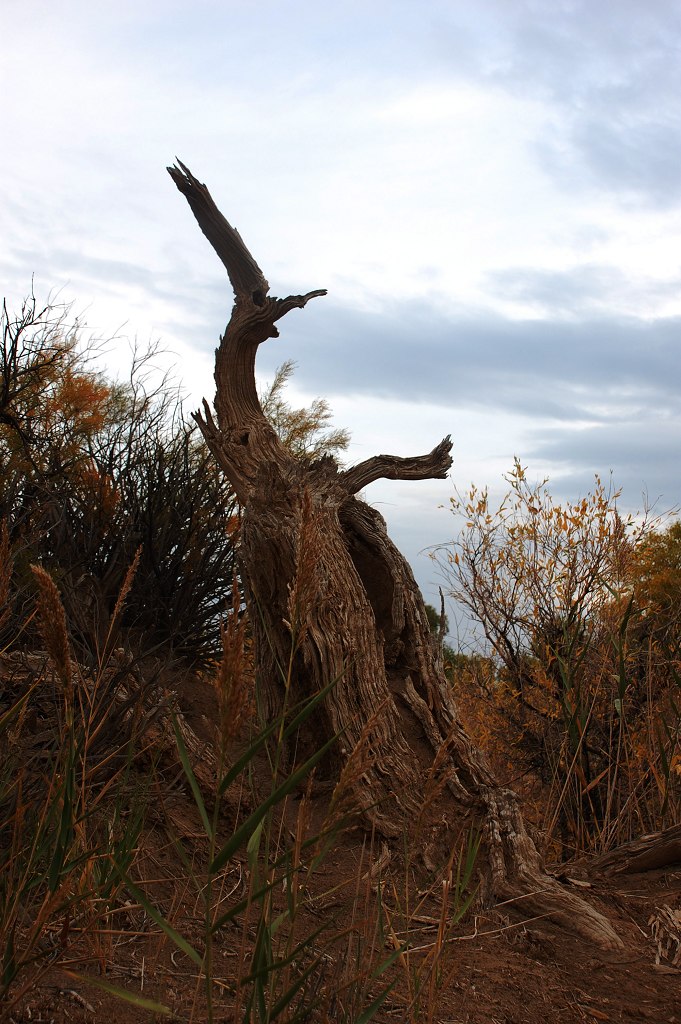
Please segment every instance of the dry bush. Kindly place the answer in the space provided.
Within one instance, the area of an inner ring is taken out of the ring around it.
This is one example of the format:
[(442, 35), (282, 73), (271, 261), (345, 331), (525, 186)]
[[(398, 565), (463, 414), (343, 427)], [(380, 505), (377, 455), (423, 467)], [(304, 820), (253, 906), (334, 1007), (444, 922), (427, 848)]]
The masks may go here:
[(13, 616), (4, 625), (15, 633), (34, 592), (27, 566), (34, 561), (48, 569), (57, 583), (76, 642), (94, 664), (101, 660), (107, 626), (135, 552), (141, 547), (139, 563), (123, 612), (123, 623), (140, 647), (165, 646), (194, 661), (204, 661), (220, 653), (220, 617), (229, 605), (234, 566), (234, 544), (224, 525), (237, 510), (234, 497), (209, 457), (197, 430), (185, 419), (179, 397), (166, 378), (153, 385), (150, 374), (153, 352), (134, 353), (127, 382), (112, 381), (93, 369), (93, 352), (81, 338), (79, 325), (69, 323), (68, 309), (49, 306), (40, 311), (30, 298), (15, 318), (3, 307), (0, 360), (0, 515), (7, 523), (15, 563)]
[(457, 659), (454, 682), (461, 711), (475, 740), (488, 752), (499, 778), (516, 788), (524, 798), (534, 824), (562, 857), (590, 849), (605, 850), (643, 831), (665, 827), (679, 810), (679, 625), (681, 621), (681, 576), (670, 552), (679, 527), (670, 527), (671, 534), (657, 532), (646, 518), (620, 517), (616, 493), (597, 480), (593, 491), (580, 501), (558, 505), (543, 483), (531, 485), (518, 461), (508, 478), (509, 491), (498, 509), (491, 508), (487, 492), (472, 488), (466, 497), (453, 499), (453, 510), (464, 515), (466, 522), (456, 543), (438, 553), (452, 596), (465, 605), (482, 628), (487, 644), (478, 654)]

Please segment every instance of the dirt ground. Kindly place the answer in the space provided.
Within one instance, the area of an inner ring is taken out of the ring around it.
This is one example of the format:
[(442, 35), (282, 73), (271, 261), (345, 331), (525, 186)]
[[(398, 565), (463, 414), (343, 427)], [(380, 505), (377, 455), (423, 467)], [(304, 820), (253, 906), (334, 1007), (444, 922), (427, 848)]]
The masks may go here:
[[(473, 909), (446, 935), (436, 973), (426, 983), (428, 998), (414, 1002), (415, 976), (436, 940), (442, 904), (437, 890), (423, 897), (411, 922), (412, 960), (402, 954), (355, 1006), (348, 995), (324, 1004), (322, 985), (319, 1014), (305, 1019), (354, 1022), (376, 994), (392, 980), (394, 986), (372, 1019), (382, 1023), (420, 1020), (437, 1024), (567, 1024), (574, 1022), (661, 1022), (681, 1024), (681, 862), (659, 871), (599, 878), (586, 863), (570, 868), (573, 884), (611, 920), (623, 942), (623, 949), (606, 953), (540, 921), (520, 924), (504, 916), (503, 908), (483, 913)], [(138, 996), (163, 1002), (178, 1020), (204, 1021), (208, 1018), (196, 968), (134, 900), (128, 898), (111, 917), (109, 927), (94, 935), (71, 934), (65, 964), (44, 974), (9, 1012), (14, 1024), (114, 1021), (121, 1024), (162, 1019), (150, 1011), (130, 1004), (82, 979), (84, 974)], [(365, 896), (358, 893), (357, 879), (368, 878), (367, 836), (356, 830), (343, 835), (314, 875), (306, 879), (301, 927), (317, 927), (333, 919), (332, 930), (345, 937), (335, 948), (345, 950), (347, 972), (348, 934), (364, 932), (365, 947), (355, 946), (358, 965), (363, 957), (389, 956), (404, 919), (405, 876), (413, 881), (412, 904), (418, 903), (417, 882), (394, 857), (381, 873), (382, 897), (388, 924), (382, 935), (384, 950), (377, 949), (376, 931), (367, 939)], [(155, 883), (154, 898), (188, 941), (200, 944), (201, 916), (197, 901), (182, 882), (183, 868), (159, 821), (145, 836), (145, 877)], [(213, 971), (214, 1020), (235, 1021), (233, 985), (235, 965), (255, 936), (253, 924), (239, 920), (218, 933)], [(179, 786), (170, 803), (174, 825), (186, 837), (196, 836), (196, 856), (200, 856), (200, 823), (189, 791)], [(193, 687), (181, 695), (187, 719), (198, 734), (210, 735), (211, 692)], [(235, 892), (244, 892), (245, 856), (229, 869)], [(313, 799), (313, 812), (321, 813), (328, 795), (321, 793)], [(328, 968), (329, 985), (337, 968), (330, 960)], [(376, 886), (364, 885), (364, 889), (376, 896)]]

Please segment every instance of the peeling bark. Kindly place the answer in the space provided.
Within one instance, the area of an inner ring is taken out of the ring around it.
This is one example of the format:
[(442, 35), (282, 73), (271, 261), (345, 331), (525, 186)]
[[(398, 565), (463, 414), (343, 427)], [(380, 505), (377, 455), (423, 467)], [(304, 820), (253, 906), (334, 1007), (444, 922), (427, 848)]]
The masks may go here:
[(399, 837), (424, 821), (424, 809), (433, 812), (422, 839), (425, 863), (441, 863), (463, 829), (480, 828), (484, 843), (479, 864), (488, 901), (500, 900), (521, 914), (551, 918), (604, 946), (616, 947), (621, 943), (606, 919), (544, 872), (538, 852), (526, 832), (514, 793), (497, 786), (485, 760), (462, 729), (444, 672), (439, 646), (432, 638), (421, 596), (408, 563), (392, 543), (380, 514), (354, 495), (378, 478), (413, 480), (445, 477), (452, 463), (449, 436), (426, 455), (409, 458), (380, 455), (342, 472), (330, 457), (308, 465), (294, 458), (283, 446), (259, 407), (254, 372), (257, 347), (278, 334), (274, 323), (293, 308), (302, 308), (323, 289), (281, 299), (270, 297), (266, 279), (237, 232), (219, 212), (206, 188), (181, 164), (168, 170), (226, 269), (236, 296), (231, 318), (216, 354), (215, 418), (206, 403), (196, 419), (211, 451), (231, 482), (244, 511), (238, 555), (255, 633), (257, 670), (266, 709), (273, 714), (283, 702), (282, 667), (289, 664), (293, 634), (296, 646), (291, 685), (296, 699), (319, 690), (331, 680), (338, 680), (301, 744), (318, 745), (331, 735), (343, 733), (339, 749), (325, 769), (333, 778), (362, 737), (368, 722), (368, 760), (354, 788), (357, 802), (370, 824), (387, 839)]

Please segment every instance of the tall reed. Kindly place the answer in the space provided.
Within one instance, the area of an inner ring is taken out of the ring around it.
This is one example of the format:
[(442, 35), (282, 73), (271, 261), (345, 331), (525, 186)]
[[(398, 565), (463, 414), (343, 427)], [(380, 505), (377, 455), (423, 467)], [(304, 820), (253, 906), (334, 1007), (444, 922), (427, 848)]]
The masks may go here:
[[(100, 701), (99, 691), (106, 688), (108, 666), (93, 678), (86, 678), (73, 656), (62, 602), (56, 585), (45, 570), (35, 565), (32, 570), (37, 590), (37, 618), (47, 657), (37, 672), (21, 654), (8, 654), (19, 693), (0, 717), (0, 974), (0, 1020), (11, 1015), (13, 1007), (34, 987), (45, 972), (72, 957), (72, 945), (83, 932), (94, 933), (105, 922), (122, 889), (120, 877), (113, 869), (113, 863), (129, 865), (134, 861), (144, 813), (144, 794), (131, 786), (132, 739), (115, 752), (119, 755), (106, 767), (104, 757), (93, 757), (93, 735), (103, 716), (95, 717), (92, 710), (103, 707), (104, 718), (115, 713), (113, 703)], [(51, 731), (36, 744), (36, 704), (42, 707)]]

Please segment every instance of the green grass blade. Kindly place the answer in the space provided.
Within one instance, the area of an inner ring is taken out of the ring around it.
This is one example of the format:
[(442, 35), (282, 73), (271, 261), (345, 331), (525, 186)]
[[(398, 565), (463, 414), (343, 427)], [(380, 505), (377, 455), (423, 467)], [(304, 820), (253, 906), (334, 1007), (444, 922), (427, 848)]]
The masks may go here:
[(317, 937), (328, 927), (326, 921), (299, 942), (293, 950), (286, 956), (280, 959), (266, 962), (263, 966), (258, 968), (253, 971), (243, 979), (243, 983), (247, 983), (256, 981), (277, 971), (294, 962), (303, 950), (312, 944)]
[(248, 865), (251, 872), (255, 874), (257, 867), (257, 862), (264, 823), (264, 819), (261, 819), (249, 839), (246, 848)]
[(375, 968), (370, 977), (375, 979), (381, 976), (395, 961), (399, 957), (407, 950), (408, 943), (403, 943), (396, 949), (383, 961)]
[(302, 725), (323, 700), (328, 693), (336, 686), (339, 677), (335, 678), (312, 697), (305, 701), (301, 709), (284, 730), (283, 737), (287, 738), (293, 733), (297, 731), (300, 725)]
[(16, 975), (18, 970), (16, 961), (15, 948), (15, 939), (16, 921), (14, 921), (5, 942), (5, 948), (3, 957), (2, 974), (2, 985), (4, 990), (7, 991)]
[(655, 729), (658, 742), (658, 754), (661, 762), (663, 774), (666, 782), (668, 780), (670, 772), (670, 764), (667, 755), (664, 739), (659, 724), (656, 724)]
[(208, 838), (212, 841), (213, 837), (213, 828), (208, 816), (203, 798), (190, 762), (184, 741), (181, 734), (175, 714), (172, 718), (174, 732), (179, 755), (185, 775), (188, 780)]
[(119, 987), (99, 977), (83, 974), (70, 970), (63, 972), (78, 982), (92, 986), (113, 995), (138, 1008), (166, 1016), (175, 1016), (174, 1012), (165, 1005)]
[(256, 739), (238, 759), (225, 775), (221, 781), (218, 791), (219, 796), (223, 795), (229, 786), (242, 772), (281, 724), (281, 719), (277, 719), (260, 732)]
[(191, 862), (179, 839), (174, 835), (168, 832), (173, 848), (180, 859), (197, 892), (201, 891), (202, 886), (198, 879)]
[[(230, 785), (250, 762), (271, 736), (280, 728), (286, 715), (281, 715), (259, 733), (256, 739), (230, 769), (220, 783), (218, 792), (221, 796)], [(311, 700), (306, 700), (300, 710), (285, 729), (282, 738), (286, 738), (302, 724), (326, 695), (336, 684), (336, 679), (321, 690)]]
[(56, 839), (48, 871), (48, 886), (51, 893), (55, 893), (59, 885), (68, 857), (69, 850), (72, 844), (74, 835), (74, 794), (75, 786), (73, 766), (74, 751), (73, 747), (69, 752), (64, 781), (58, 794), (58, 798), (54, 806), (59, 817)]
[(478, 892), (478, 888), (476, 886), (462, 901), (460, 898), (452, 913), (452, 920), (454, 924), (459, 923), (464, 917), (471, 906)]
[(0, 716), (0, 734), (8, 728), (21, 711), (40, 681), (36, 680), (30, 687), (11, 707)]
[(119, 872), (126, 886), (137, 901), (162, 930), (175, 944), (181, 950), (201, 969), (203, 965), (203, 958), (180, 933), (175, 930), (157, 909), (153, 905), (142, 890), (132, 882), (123, 870), (119, 868)]
[(384, 990), (360, 1015), (353, 1024), (368, 1024), (381, 1007), (388, 996), (397, 983), (397, 979), (389, 985)]
[(269, 926), (270, 934), (274, 938), (285, 921), (291, 918), (291, 911), (287, 908), (274, 918)]
[[(269, 1020), (275, 1020), (290, 1004), (297, 993), (303, 986), (311, 974), (322, 962), (323, 958), (319, 956), (303, 971), (285, 993), (279, 998), (270, 1011)], [(300, 1009), (292, 1019), (295, 1020), (302, 1016), (306, 1017), (314, 1007), (307, 1006)]]
[(211, 927), (211, 930), (214, 934), (245, 910), (250, 905), (255, 904), (270, 892), (276, 889), (282, 881), (282, 876), (266, 883), (259, 889), (255, 892), (245, 897), (218, 918)]
[(262, 802), (242, 825), (238, 828), (224, 847), (220, 850), (209, 867), (209, 872), (214, 873), (224, 866), (240, 846), (250, 838), (254, 830), (270, 809), (286, 797), (290, 792), (294, 790), (336, 741), (338, 737), (334, 736), (329, 740), (297, 770), (293, 773)]

